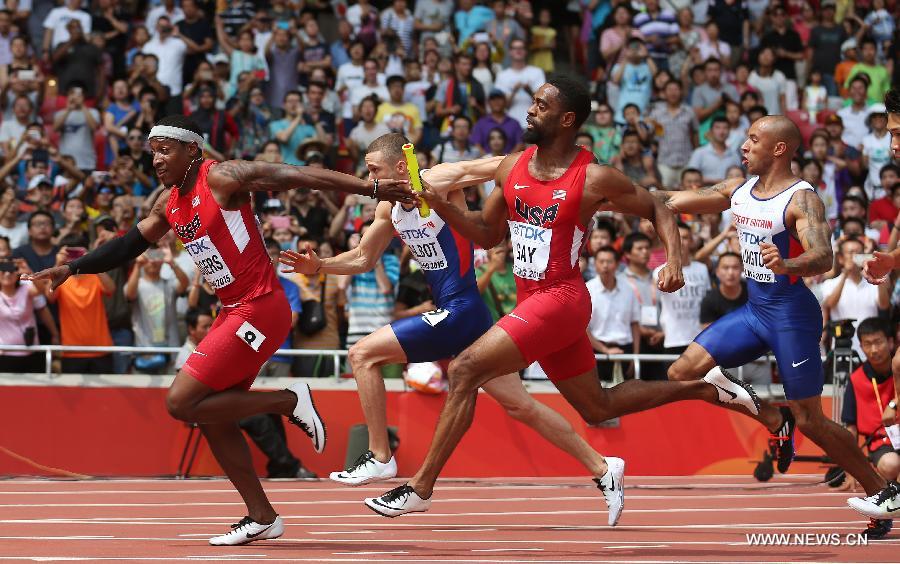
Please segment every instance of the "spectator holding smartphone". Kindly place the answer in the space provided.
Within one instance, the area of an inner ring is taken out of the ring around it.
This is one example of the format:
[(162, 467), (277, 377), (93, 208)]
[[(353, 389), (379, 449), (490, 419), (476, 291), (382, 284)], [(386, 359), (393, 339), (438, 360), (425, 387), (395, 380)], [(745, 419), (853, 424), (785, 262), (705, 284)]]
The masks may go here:
[[(73, 275), (54, 291), (49, 292), (49, 300), (58, 304), (61, 335), (61, 344), (65, 346), (112, 346), (112, 342), (103, 297), (113, 294), (116, 288), (113, 280), (107, 273), (95, 274)], [(100, 374), (108, 374), (113, 372), (112, 356), (108, 352), (71, 352), (63, 353), (62, 370), (67, 373)], [(61, 241), (62, 245), (55, 257), (55, 265), (60, 266), (83, 255), (86, 251), (87, 240), (78, 235), (70, 235)]]
[[(20, 280), (21, 270), (12, 259), (0, 260), (0, 343), (7, 345), (37, 345), (36, 312), (50, 332), (52, 344), (59, 344), (59, 335), (56, 324), (46, 308), (47, 302), (43, 292), (45, 284), (37, 285), (30, 282)], [(0, 355), (0, 372), (21, 373), (29, 373), (44, 372), (44, 353), (32, 353), (21, 351), (3, 351)]]
[(77, 167), (88, 174), (96, 169), (97, 157), (94, 142), (94, 133), (101, 124), (101, 119), (98, 111), (85, 105), (85, 92), (83, 87), (77, 82), (73, 80), (68, 86), (66, 108), (54, 113), (53, 128), (60, 133), (59, 149), (62, 153), (72, 155), (75, 159)]

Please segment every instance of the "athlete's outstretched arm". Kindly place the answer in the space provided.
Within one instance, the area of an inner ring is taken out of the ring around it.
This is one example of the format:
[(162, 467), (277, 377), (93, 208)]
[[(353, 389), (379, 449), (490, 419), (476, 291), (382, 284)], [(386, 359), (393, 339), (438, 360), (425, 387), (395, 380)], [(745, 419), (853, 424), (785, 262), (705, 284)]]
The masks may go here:
[(762, 243), (760, 247), (764, 264), (776, 274), (790, 275), (802, 277), (813, 276), (826, 272), (832, 268), (834, 259), (831, 243), (831, 232), (825, 217), (824, 204), (817, 194), (810, 190), (799, 190), (793, 196), (787, 211), (787, 222), (789, 227), (793, 219), (797, 237), (803, 246), (804, 252), (795, 258), (782, 259), (776, 245), (769, 243)]
[(422, 172), (422, 179), (426, 182), (439, 194), (446, 196), (449, 192), (462, 189), (466, 187), (483, 183), (494, 179), (501, 162), (507, 157), (501, 156), (495, 156), (472, 160), (439, 164)]
[(680, 213), (717, 213), (727, 210), (730, 206), (730, 199), (732, 194), (744, 181), (740, 179), (729, 179), (709, 187), (697, 190), (669, 191), (659, 191), (653, 192), (653, 196), (660, 200), (672, 211)]
[(356, 248), (330, 258), (321, 259), (309, 247), (303, 254), (292, 251), (281, 251), (280, 261), (291, 269), (286, 272), (295, 272), (309, 275), (321, 272), (335, 274), (355, 274), (367, 272), (373, 269), (393, 238), (394, 232), (390, 214), (392, 205), (388, 202), (380, 202), (376, 209), (375, 219), (362, 237), (359, 244)]
[(73, 274), (95, 274), (104, 273), (126, 263), (140, 255), (149, 248), (150, 244), (159, 240), (171, 229), (165, 214), (165, 208), (170, 192), (166, 190), (157, 200), (148, 216), (142, 220), (124, 235), (113, 239), (81, 257), (63, 265), (57, 266), (29, 275), (24, 275), (22, 279), (35, 280), (51, 280), (51, 289), (55, 290)]
[(313, 167), (266, 163), (261, 161), (230, 160), (216, 164), (210, 169), (207, 181), (212, 188), (226, 194), (241, 192), (268, 191), (284, 191), (301, 187), (317, 190), (338, 191), (375, 197), (380, 200), (397, 201), (415, 205), (419, 201), (409, 187), (409, 180), (379, 180), (377, 194), (373, 182), (335, 171)]
[(615, 211), (631, 215), (635, 215), (651, 220), (666, 249), (667, 263), (659, 273), (659, 289), (666, 292), (673, 292), (684, 286), (680, 237), (675, 216), (660, 200), (655, 198), (644, 188), (635, 184), (621, 172), (611, 166), (592, 165), (588, 166), (585, 184), (582, 210), (588, 212), (587, 216), (591, 217), (599, 209)]

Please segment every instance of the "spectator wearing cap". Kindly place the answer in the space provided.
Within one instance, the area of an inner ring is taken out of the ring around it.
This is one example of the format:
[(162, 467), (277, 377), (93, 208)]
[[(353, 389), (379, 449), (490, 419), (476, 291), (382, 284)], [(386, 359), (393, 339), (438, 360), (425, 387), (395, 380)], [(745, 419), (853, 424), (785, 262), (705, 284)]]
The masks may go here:
[(53, 213), (51, 207), (53, 203), (53, 183), (49, 176), (43, 175), (38, 175), (30, 180), (26, 197), (26, 202), (32, 210), (41, 210)]
[(11, 187), (4, 187), (0, 198), (0, 236), (5, 237), (11, 250), (28, 242), (28, 228), (27, 224), (19, 219), (21, 203), (16, 197), (15, 189)]
[(845, 86), (851, 71), (856, 65), (858, 61), (858, 44), (857, 39), (851, 37), (843, 42), (841, 45), (842, 60), (837, 65), (834, 70), (834, 79), (837, 86), (839, 96), (846, 99), (849, 95), (849, 88)]
[(619, 88), (616, 104), (615, 122), (621, 124), (626, 123), (622, 112), (626, 106), (633, 104), (638, 108), (639, 114), (643, 114), (647, 108), (652, 94), (652, 77), (656, 74), (657, 68), (654, 61), (649, 55), (648, 49), (640, 37), (631, 37), (627, 43), (626, 52), (624, 61), (614, 65), (610, 77), (610, 81)]
[(741, 161), (738, 153), (729, 151), (726, 144), (730, 129), (728, 121), (724, 116), (713, 118), (712, 124), (707, 134), (709, 143), (694, 150), (691, 156), (687, 166), (701, 171), (704, 185), (710, 185), (718, 183), (725, 179), (727, 170), (733, 166), (741, 167)]
[(480, 118), (474, 125), (469, 141), (476, 146), (483, 153), (488, 153), (488, 141), (491, 131), (497, 128), (503, 131), (506, 138), (505, 154), (513, 153), (520, 148), (523, 131), (517, 120), (509, 116), (506, 110), (506, 95), (500, 89), (494, 89), (489, 93), (488, 102), (489, 112)]
[(178, 97), (182, 93), (184, 62), (188, 52), (188, 46), (181, 38), (179, 29), (175, 27), (167, 16), (160, 16), (155, 25), (156, 34), (142, 48), (143, 53), (156, 55), (158, 62), (156, 77), (159, 82), (167, 88), (171, 97)]
[(64, 5), (52, 9), (47, 15), (43, 23), (44, 32), (42, 52), (49, 61), (50, 53), (61, 44), (69, 40), (70, 36), (69, 22), (74, 21), (80, 22), (80, 29), (85, 33), (90, 33), (92, 28), (92, 20), (88, 13), (80, 9), (83, 2), (79, 0), (66, 0)]
[(882, 168), (892, 162), (891, 136), (887, 130), (887, 115), (885, 106), (882, 102), (871, 106), (866, 122), (871, 132), (864, 136), (860, 148), (863, 168), (869, 169), (864, 185), (869, 202), (884, 197), (885, 191), (881, 183), (880, 174)]
[(317, 129), (306, 122), (303, 116), (302, 95), (297, 91), (290, 91), (285, 96), (283, 105), (285, 113), (285, 117), (281, 119), (272, 121), (269, 125), (270, 134), (281, 146), (283, 160), (287, 164), (297, 165), (301, 164), (295, 152), (302, 142), (317, 135)]
[(876, 42), (871, 37), (866, 37), (862, 39), (860, 46), (861, 59), (852, 69), (846, 81), (845, 85), (850, 86), (851, 81), (857, 76), (864, 73), (868, 78), (867, 98), (871, 102), (879, 102), (883, 100), (886, 93), (890, 88), (890, 76), (886, 67), (876, 62), (877, 48)]
[(835, 80), (835, 70), (841, 62), (843, 46), (847, 39), (847, 34), (843, 26), (837, 24), (835, 20), (835, 13), (836, 5), (835, 0), (824, 0), (821, 5), (821, 15), (819, 24), (812, 28), (808, 44), (808, 68), (812, 71), (819, 71), (822, 76), (822, 81), (830, 97), (839, 95), (837, 84)]
[(678, 26), (674, 12), (667, 9), (661, 9), (659, 0), (644, 0), (645, 10), (634, 17), (634, 25), (646, 41), (649, 55), (657, 68), (667, 69), (670, 40), (678, 34)]
[(49, 268), (56, 264), (56, 255), (59, 249), (52, 241), (55, 223), (55, 217), (48, 211), (38, 210), (30, 215), (27, 222), (28, 230), (28, 242), (13, 249), (12, 258), (23, 258), (34, 273)]
[(454, 118), (450, 138), (434, 149), (434, 153), (438, 163), (452, 163), (467, 160), (477, 159), (482, 156), (482, 152), (475, 146), (470, 143), (471, 121), (465, 116), (458, 116)]
[(298, 77), (297, 72), (301, 57), (300, 47), (292, 44), (291, 35), (288, 29), (276, 27), (265, 49), (266, 60), (270, 71), (270, 78), (267, 85), (267, 99), (270, 106), (275, 107), (279, 106), (286, 92), (298, 89)]
[(405, 135), (413, 144), (418, 144), (422, 137), (423, 122), (417, 106), (409, 102), (404, 102), (405, 79), (401, 76), (395, 75), (387, 78), (387, 83), (390, 99), (381, 103), (378, 108), (375, 118), (375, 122), (384, 123), (391, 131)]
[(191, 81), (198, 67), (215, 46), (215, 32), (208, 20), (208, 15), (203, 12), (199, 5), (197, 0), (181, 0), (181, 7), (183, 14), (183, 19), (179, 20), (171, 19), (178, 31), (178, 37), (187, 45), (187, 52), (183, 60), (182, 83), (186, 84)]
[(509, 43), (510, 66), (497, 74), (494, 87), (506, 93), (509, 106), (508, 114), (518, 121), (521, 127), (525, 128), (527, 111), (532, 102), (532, 96), (544, 83), (546, 79), (544, 73), (540, 68), (527, 64), (527, 50), (526, 43), (521, 40), (515, 39)]
[(863, 76), (856, 76), (848, 80), (850, 104), (839, 110), (837, 114), (842, 120), (844, 129), (843, 140), (848, 145), (858, 149), (869, 130), (867, 124), (867, 119), (870, 111), (867, 99), (867, 93), (868, 83)]
[(658, 154), (658, 165), (660, 172), (662, 185), (668, 188), (673, 188), (677, 185), (681, 172), (690, 160), (693, 149), (697, 144), (697, 136), (699, 128), (699, 121), (694, 111), (683, 102), (681, 82), (671, 80), (666, 83), (663, 93), (663, 100), (655, 105), (649, 116), (649, 120), (656, 128), (659, 145)]

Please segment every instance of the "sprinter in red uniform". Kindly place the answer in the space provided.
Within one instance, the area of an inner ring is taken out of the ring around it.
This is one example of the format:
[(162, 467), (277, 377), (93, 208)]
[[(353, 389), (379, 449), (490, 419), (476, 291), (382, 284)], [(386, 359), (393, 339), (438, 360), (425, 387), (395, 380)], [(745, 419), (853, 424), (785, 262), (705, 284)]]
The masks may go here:
[[(591, 313), (591, 301), (578, 267), (578, 255), (593, 214), (599, 210), (614, 210), (651, 219), (665, 244), (669, 263), (659, 272), (659, 289), (670, 293), (683, 287), (679, 234), (673, 214), (661, 203), (614, 168), (594, 164), (592, 154), (574, 144), (575, 135), (590, 112), (590, 96), (582, 81), (559, 75), (537, 90), (527, 116), (528, 127), (523, 140), (536, 146), (505, 158), (496, 172), (497, 191), (492, 192), (482, 211), (466, 212), (448, 204), (430, 189), (423, 195), (428, 204), (458, 232), (484, 248), (492, 248), (504, 239), (508, 227), (513, 243), (514, 273), (517, 285), (517, 307), (456, 358), (449, 367), (450, 391), (424, 464), (410, 482), (365, 503), (376, 512), (390, 517), (428, 509), (436, 477), (472, 421), (478, 388), (495, 377), (522, 369), (537, 361), (562, 394), (589, 424), (598, 424), (613, 417), (684, 399), (740, 404), (752, 413), (758, 412), (758, 402), (751, 388), (718, 372), (715, 378), (686, 382), (654, 382), (630, 380), (607, 390), (600, 386), (594, 354), (586, 332)], [(622, 491), (625, 464), (610, 467), (597, 486), (602, 490)], [(610, 502), (610, 512), (622, 510)]]
[(241, 161), (214, 162), (202, 160), (200, 127), (184, 116), (167, 116), (152, 128), (149, 136), (154, 166), (161, 182), (168, 187), (157, 199), (149, 215), (128, 233), (65, 265), (45, 270), (30, 278), (51, 280), (54, 290), (72, 275), (104, 272), (132, 260), (173, 228), (207, 282), (215, 289), (224, 307), (208, 334), (176, 376), (167, 394), (167, 407), (172, 417), (199, 424), (216, 458), (246, 503), (249, 514), (226, 534), (209, 540), (213, 545), (235, 545), (282, 536), (285, 525), (270, 504), (255, 473), (249, 450), (236, 421), (259, 413), (281, 413), (310, 436), (317, 451), (322, 452), (326, 442), (325, 427), (315, 409), (308, 386), (300, 382), (283, 391), (247, 392), (262, 365), (286, 339), (290, 326), (290, 308), (269, 259), (251, 205), (251, 192), (303, 188), (335, 190), (412, 203), (417, 201), (404, 181), (367, 182), (352, 176), (316, 168)]

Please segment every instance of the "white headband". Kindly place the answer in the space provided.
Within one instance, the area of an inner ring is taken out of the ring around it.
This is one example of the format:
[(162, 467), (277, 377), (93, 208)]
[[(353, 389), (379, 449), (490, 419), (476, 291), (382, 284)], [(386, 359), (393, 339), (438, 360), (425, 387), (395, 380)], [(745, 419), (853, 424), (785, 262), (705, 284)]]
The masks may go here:
[(196, 143), (198, 147), (202, 147), (204, 142), (203, 138), (198, 134), (190, 130), (174, 126), (162, 125), (154, 125), (149, 134), (148, 139), (157, 138), (159, 137), (172, 139), (189, 143)]

